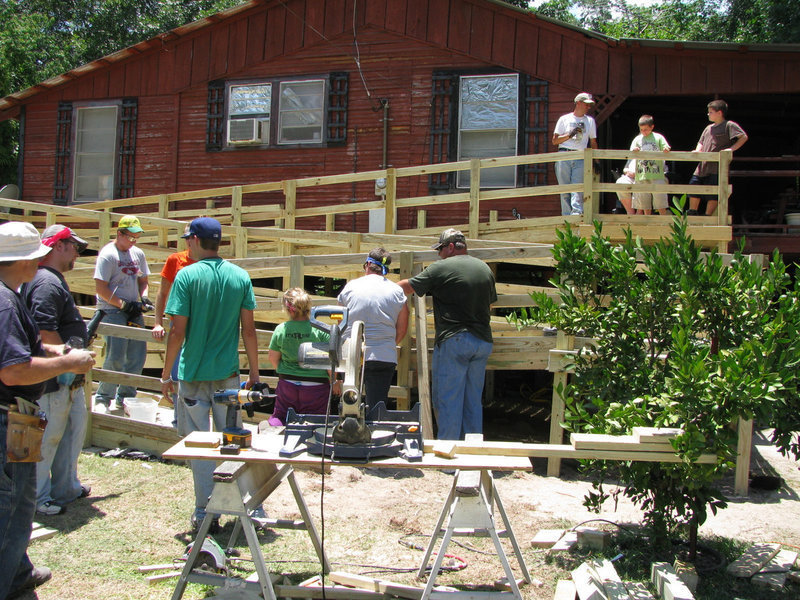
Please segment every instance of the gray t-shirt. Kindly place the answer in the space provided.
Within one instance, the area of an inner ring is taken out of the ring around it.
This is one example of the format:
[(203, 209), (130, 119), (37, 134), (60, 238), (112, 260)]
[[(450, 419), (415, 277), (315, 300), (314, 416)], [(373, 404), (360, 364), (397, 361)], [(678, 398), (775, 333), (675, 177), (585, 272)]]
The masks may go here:
[[(350, 281), (344, 288), (338, 297), (338, 302), (349, 309), (348, 322), (363, 321), (366, 346), (365, 360), (397, 363), (396, 342), (395, 344), (397, 318), (406, 302), (405, 294), (399, 285), (377, 274), (369, 274)], [(349, 324), (344, 333), (345, 338), (349, 337), (351, 328)]]
[[(110, 242), (102, 248), (98, 255), (95, 268), (94, 278), (107, 282), (112, 293), (119, 298), (128, 301), (140, 301), (138, 279), (149, 275), (149, 270), (143, 251), (136, 246), (131, 247), (128, 251), (123, 252), (116, 247), (115, 242)], [(104, 310), (117, 310), (116, 306), (111, 305), (97, 296), (97, 308)]]

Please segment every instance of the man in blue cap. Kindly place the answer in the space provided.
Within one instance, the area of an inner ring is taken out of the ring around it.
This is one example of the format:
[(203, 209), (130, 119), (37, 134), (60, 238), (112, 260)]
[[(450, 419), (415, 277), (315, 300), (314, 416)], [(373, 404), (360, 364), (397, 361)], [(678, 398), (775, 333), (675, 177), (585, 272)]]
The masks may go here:
[[(218, 253), (221, 237), (221, 225), (215, 218), (201, 217), (192, 221), (187, 232), (182, 236), (196, 262), (181, 269), (176, 275), (164, 312), (171, 316), (172, 322), (161, 379), (163, 394), (170, 395), (174, 391), (171, 373), (178, 351), (182, 347), (178, 368), (178, 396), (183, 405), (178, 414), (178, 431), (183, 437), (194, 431), (209, 431), (209, 413), (213, 419), (214, 429), (220, 431), (225, 427), (227, 407), (213, 402), (214, 391), (221, 389), (235, 389), (239, 387), (239, 335), (240, 327), (250, 370), (246, 382), (247, 389), (259, 381), (259, 360), (254, 315), (256, 304), (251, 280), (245, 270), (222, 259)], [(197, 530), (206, 514), (206, 506), (213, 487), (213, 472), (216, 467), (214, 461), (192, 460), (191, 464), (195, 494), (195, 509), (191, 518), (192, 529)], [(257, 509), (252, 516), (263, 518), (263, 509)], [(216, 519), (211, 532), (220, 529)]]

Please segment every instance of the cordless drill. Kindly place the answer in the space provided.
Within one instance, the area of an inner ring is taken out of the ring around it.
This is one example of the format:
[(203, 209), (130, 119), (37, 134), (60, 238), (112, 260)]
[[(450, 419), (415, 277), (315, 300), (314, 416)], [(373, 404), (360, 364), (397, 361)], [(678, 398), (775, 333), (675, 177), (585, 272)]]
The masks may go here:
[(270, 411), (274, 406), (276, 395), (271, 393), (266, 383), (254, 383), (251, 389), (244, 389), (244, 383), (240, 389), (226, 389), (214, 391), (213, 401), (227, 406), (225, 427), (222, 432), (223, 447), (228, 447), (232, 453), (238, 453), (238, 448), (247, 448), (251, 446), (252, 434), (249, 430), (237, 426), (237, 410), (245, 410), (249, 417), (252, 417), (256, 409)]

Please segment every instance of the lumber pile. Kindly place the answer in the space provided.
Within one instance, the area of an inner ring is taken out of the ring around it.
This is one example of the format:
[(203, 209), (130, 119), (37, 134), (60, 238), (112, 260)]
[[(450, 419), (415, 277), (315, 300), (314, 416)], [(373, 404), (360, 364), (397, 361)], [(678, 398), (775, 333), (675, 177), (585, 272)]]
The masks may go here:
[(764, 543), (751, 546), (736, 560), (728, 566), (727, 571), (730, 575), (740, 578), (749, 578), (754, 585), (766, 587), (775, 590), (783, 590), (788, 580), (800, 582), (800, 575), (797, 552), (781, 549), (781, 545), (776, 543)]

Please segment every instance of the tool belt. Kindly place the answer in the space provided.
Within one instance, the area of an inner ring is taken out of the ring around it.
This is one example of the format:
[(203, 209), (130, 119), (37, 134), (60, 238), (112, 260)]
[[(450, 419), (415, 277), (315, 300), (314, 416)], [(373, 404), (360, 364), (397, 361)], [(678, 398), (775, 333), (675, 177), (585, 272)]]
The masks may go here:
[[(8, 421), (6, 447), (7, 461), (11, 463), (38, 462), (42, 460), (41, 449), (43, 436), (47, 421), (43, 414), (24, 414), (14, 406), (8, 406)], [(28, 405), (39, 408), (30, 403), (24, 403)]]

